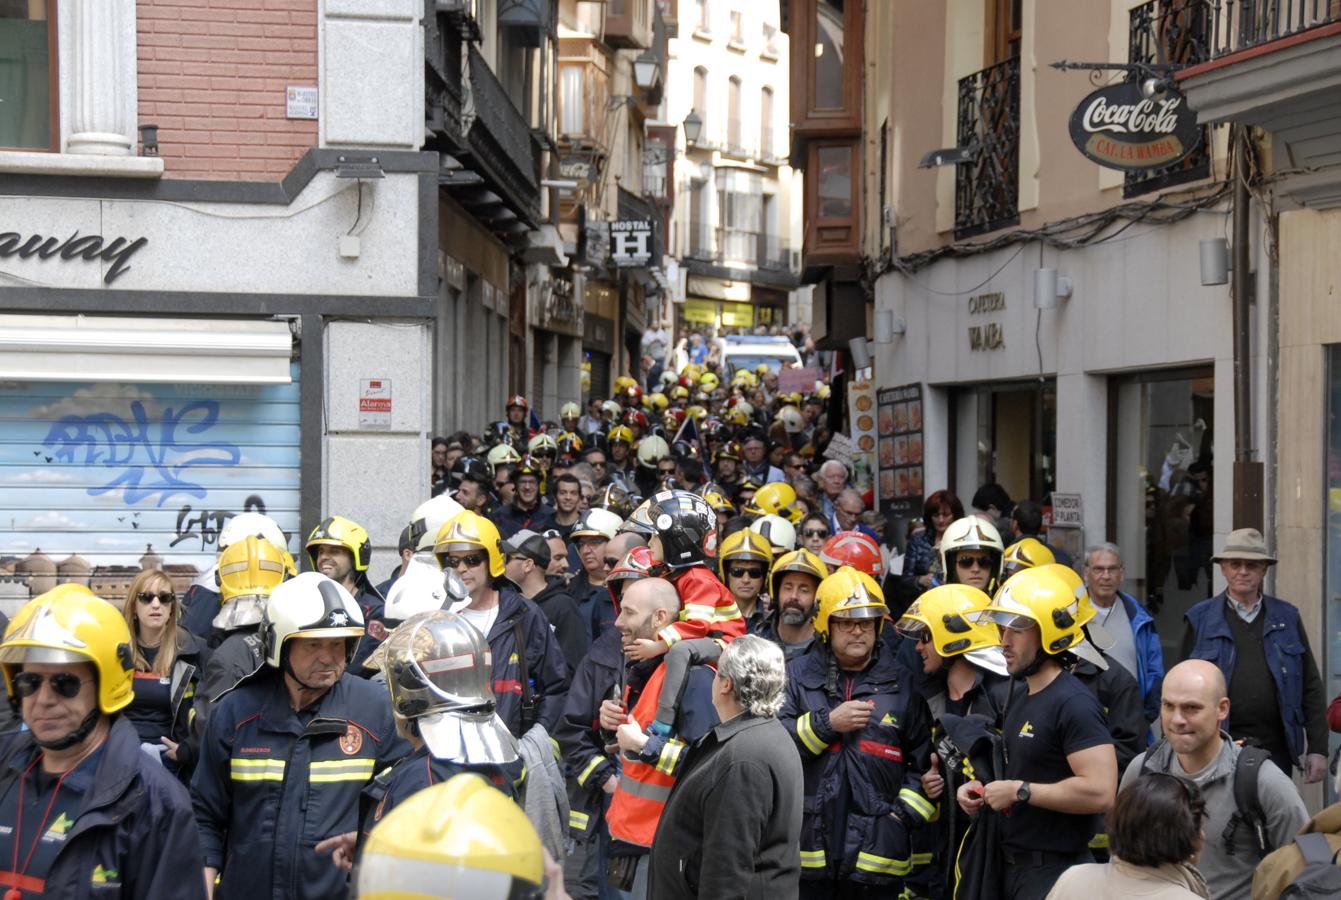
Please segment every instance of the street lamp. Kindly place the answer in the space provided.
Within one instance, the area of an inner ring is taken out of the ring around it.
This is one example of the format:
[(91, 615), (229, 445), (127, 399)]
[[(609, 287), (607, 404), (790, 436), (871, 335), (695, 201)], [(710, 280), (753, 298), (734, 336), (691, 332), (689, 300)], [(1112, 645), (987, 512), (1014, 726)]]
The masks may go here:
[(657, 57), (650, 49), (645, 51), (633, 61), (633, 78), (637, 87), (644, 91), (649, 91), (654, 88), (658, 79), (659, 62)]
[(703, 121), (696, 111), (691, 109), (691, 111), (683, 121), (683, 125), (686, 142), (689, 146), (697, 143), (702, 133)]

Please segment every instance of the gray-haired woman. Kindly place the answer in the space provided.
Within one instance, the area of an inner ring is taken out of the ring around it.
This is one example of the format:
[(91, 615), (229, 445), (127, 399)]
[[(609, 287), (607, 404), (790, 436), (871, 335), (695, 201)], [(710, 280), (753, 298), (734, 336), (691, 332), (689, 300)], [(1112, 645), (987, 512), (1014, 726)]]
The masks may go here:
[(756, 636), (743, 636), (728, 645), (720, 657), (712, 687), (713, 703), (721, 722), (693, 746), (663, 811), (651, 850), (649, 898), (761, 898), (791, 900), (799, 893), (799, 840), (802, 812), (802, 772), (799, 757), (776, 713), (782, 705), (785, 670), (783, 653), (777, 645)]

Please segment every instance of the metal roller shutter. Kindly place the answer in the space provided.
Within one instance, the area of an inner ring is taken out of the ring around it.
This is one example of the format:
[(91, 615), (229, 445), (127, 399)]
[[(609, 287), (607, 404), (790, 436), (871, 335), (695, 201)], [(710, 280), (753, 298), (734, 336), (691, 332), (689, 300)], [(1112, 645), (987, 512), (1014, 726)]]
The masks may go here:
[(0, 610), (11, 614), (28, 599), (62, 582), (78, 582), (120, 605), (131, 580), (143, 567), (166, 569), (179, 593), (214, 564), (218, 531), (233, 514), (251, 509), (271, 516), (290, 537), (290, 552), (299, 552), (299, 366), (293, 362), (289, 384), (231, 384), (19, 381), (0, 382)]

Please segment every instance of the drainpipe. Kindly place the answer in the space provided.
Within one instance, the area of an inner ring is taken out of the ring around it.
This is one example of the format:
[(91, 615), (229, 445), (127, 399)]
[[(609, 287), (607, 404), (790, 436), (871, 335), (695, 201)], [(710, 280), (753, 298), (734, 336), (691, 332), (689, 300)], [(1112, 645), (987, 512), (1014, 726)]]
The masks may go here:
[(1264, 469), (1261, 462), (1254, 459), (1251, 393), (1252, 387), (1252, 371), (1250, 355), (1251, 292), (1249, 214), (1250, 195), (1247, 185), (1249, 135), (1246, 126), (1238, 126), (1235, 133), (1233, 164), (1234, 184), (1232, 218), (1232, 292), (1234, 425), (1235, 447), (1233, 474), (1233, 528), (1263, 528)]

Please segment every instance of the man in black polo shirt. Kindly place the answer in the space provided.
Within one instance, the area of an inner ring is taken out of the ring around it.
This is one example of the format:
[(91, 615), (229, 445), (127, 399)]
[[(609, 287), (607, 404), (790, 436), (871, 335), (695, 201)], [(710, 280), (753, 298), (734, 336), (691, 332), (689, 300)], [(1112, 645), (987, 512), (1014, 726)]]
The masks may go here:
[(972, 817), (982, 813), (984, 804), (1002, 817), (999, 824), (1005, 867), (1001, 895), (1008, 900), (1042, 900), (1065, 869), (1091, 859), (1087, 843), (1096, 830), (1096, 818), (1113, 804), (1117, 782), (1117, 760), (1101, 707), (1093, 693), (1062, 667), (1067, 654), (1106, 663), (1086, 640), (1077, 617), (1077, 599), (1067, 583), (1051, 572), (1036, 569), (1023, 571), (1009, 581), (986, 611), (1001, 628), (1003, 649), (1010, 675), (1015, 678), (1004, 721), (1005, 777), (985, 784), (974, 779), (957, 791), (959, 806)]

